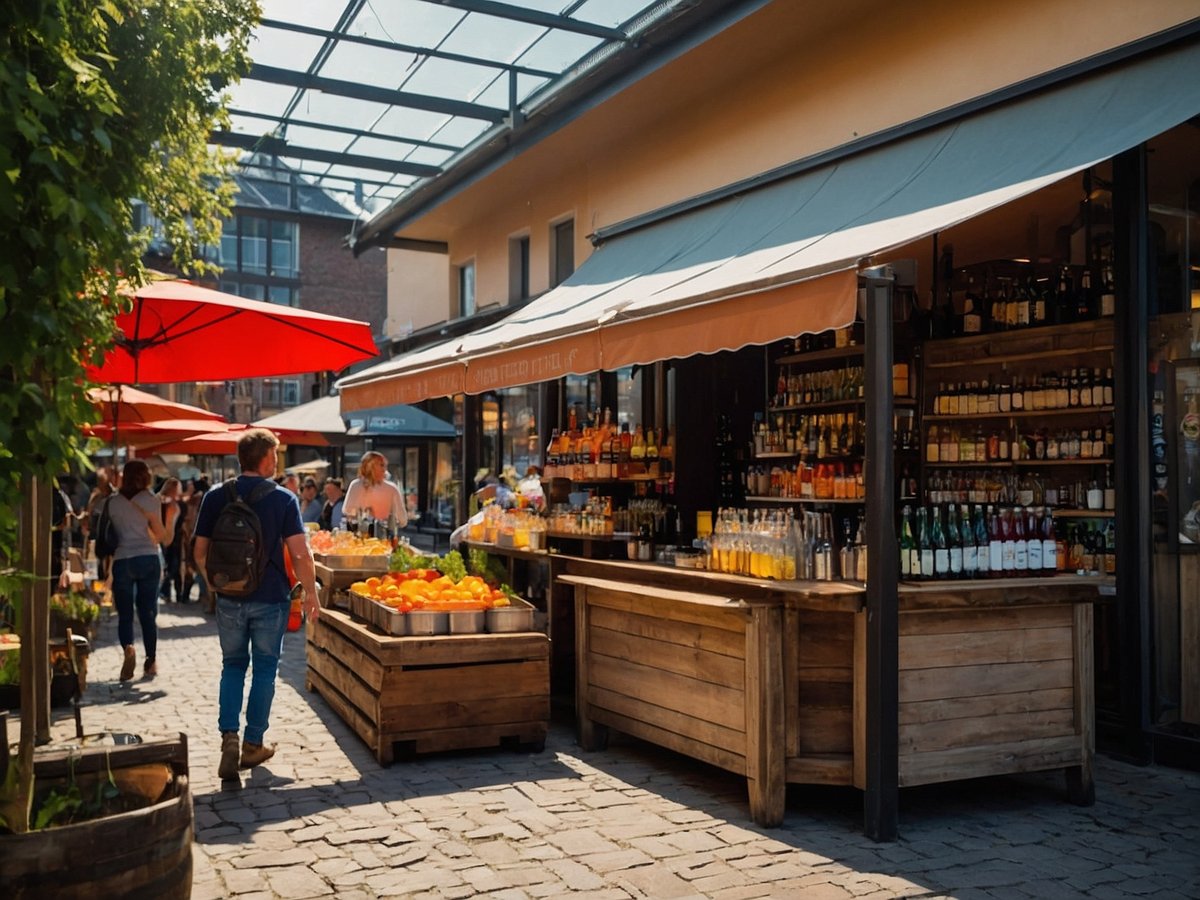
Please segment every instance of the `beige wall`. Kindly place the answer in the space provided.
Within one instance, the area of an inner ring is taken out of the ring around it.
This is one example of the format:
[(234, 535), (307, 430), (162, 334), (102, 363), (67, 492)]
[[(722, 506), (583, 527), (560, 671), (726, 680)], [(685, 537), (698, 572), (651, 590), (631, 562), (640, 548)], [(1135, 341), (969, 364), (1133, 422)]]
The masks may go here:
[(451, 260), (476, 259), (477, 306), (508, 302), (508, 236), (526, 229), (531, 235), (531, 292), (548, 288), (548, 223), (570, 210), (576, 217), (576, 265), (591, 251), (586, 236), (595, 229), (839, 145), (1170, 27), (1200, 14), (1196, 0), (1011, 0), (1002, 4), (950, 0), (851, 0), (821, 5), (780, 0), (572, 123), (493, 175), (448, 201), (404, 232), (406, 236), (449, 241)]
[(387, 249), (387, 316), (383, 332), (389, 337), (402, 337), (413, 331), (445, 320), (449, 317), (450, 301), (446, 254), (397, 249)]

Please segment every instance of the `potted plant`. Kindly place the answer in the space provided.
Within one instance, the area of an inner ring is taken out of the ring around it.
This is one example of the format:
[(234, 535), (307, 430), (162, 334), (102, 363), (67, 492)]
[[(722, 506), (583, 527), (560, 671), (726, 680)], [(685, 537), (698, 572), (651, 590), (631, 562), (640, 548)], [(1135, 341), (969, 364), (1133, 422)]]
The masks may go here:
[(94, 638), (95, 623), (99, 613), (99, 606), (91, 596), (84, 591), (68, 590), (54, 593), (50, 599), (50, 638), (65, 638), (68, 630), (75, 635), (82, 635), (90, 641)]

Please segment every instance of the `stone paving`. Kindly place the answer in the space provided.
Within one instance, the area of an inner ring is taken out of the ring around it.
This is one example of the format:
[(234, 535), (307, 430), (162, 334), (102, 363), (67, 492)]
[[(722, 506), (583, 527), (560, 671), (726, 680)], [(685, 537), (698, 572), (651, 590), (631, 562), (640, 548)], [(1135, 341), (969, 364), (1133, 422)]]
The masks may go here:
[[(114, 617), (102, 621), (91, 658), (83, 721), (88, 732), (187, 733), (196, 817), (193, 897), (259, 900), (335, 896), (349, 900), (374, 897), (623, 900), (627, 898), (808, 898), (825, 900), (927, 897), (1038, 898), (1200, 897), (1200, 774), (1158, 767), (1139, 768), (1101, 756), (1097, 761), (1097, 805), (1087, 809), (1068, 804), (1060, 774), (985, 779), (902, 791), (899, 841), (880, 845), (861, 835), (861, 794), (851, 789), (791, 789), (783, 826), (764, 830), (750, 820), (741, 778), (616, 734), (605, 752), (583, 752), (574, 742), (567, 709), (552, 726), (544, 752), (524, 753), (500, 749), (432, 755), (384, 768), (320, 697), (304, 690), (303, 634), (288, 634), (269, 740), (279, 744), (276, 757), (231, 788), (216, 777), (219, 655), (214, 622), (193, 603), (162, 605), (158, 678), (120, 687)], [(55, 710), (55, 735), (73, 734), (69, 710)]]

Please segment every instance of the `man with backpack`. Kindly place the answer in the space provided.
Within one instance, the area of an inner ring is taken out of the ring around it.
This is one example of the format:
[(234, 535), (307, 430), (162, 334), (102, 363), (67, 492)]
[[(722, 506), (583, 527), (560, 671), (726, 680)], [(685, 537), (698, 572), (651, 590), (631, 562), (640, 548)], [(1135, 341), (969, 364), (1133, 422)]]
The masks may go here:
[[(214, 487), (204, 495), (195, 525), (194, 558), (216, 598), (217, 624), (223, 660), (219, 691), (218, 726), (223, 736), (218, 775), (223, 779), (236, 778), (239, 769), (250, 769), (273, 757), (275, 747), (263, 745), (273, 698), (279, 658), (289, 615), (291, 590), (283, 556), (285, 547), (305, 595), (304, 612), (315, 621), (319, 611), (312, 556), (308, 548), (296, 496), (272, 480), (277, 464), (278, 439), (267, 429), (249, 429), (238, 441), (238, 459), (243, 472), (238, 478)], [(240, 755), (238, 743), (247, 668), (252, 669)]]

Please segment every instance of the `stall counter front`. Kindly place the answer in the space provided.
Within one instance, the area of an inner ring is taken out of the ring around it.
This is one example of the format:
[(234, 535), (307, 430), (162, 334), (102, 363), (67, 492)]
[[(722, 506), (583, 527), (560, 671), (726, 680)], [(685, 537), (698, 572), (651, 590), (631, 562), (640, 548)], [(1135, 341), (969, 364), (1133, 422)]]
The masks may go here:
[[(752, 817), (765, 826), (782, 822), (787, 782), (866, 786), (866, 598), (861, 584), (764, 581), (649, 565), (567, 558), (557, 579), (575, 590), (576, 698), (580, 742), (587, 748), (601, 747), (610, 727), (746, 776)], [(1112, 579), (1060, 576), (1051, 578), (901, 585), (899, 600), (899, 786), (1037, 770), (1064, 769), (1071, 799), (1084, 805), (1093, 801), (1092, 603)]]

